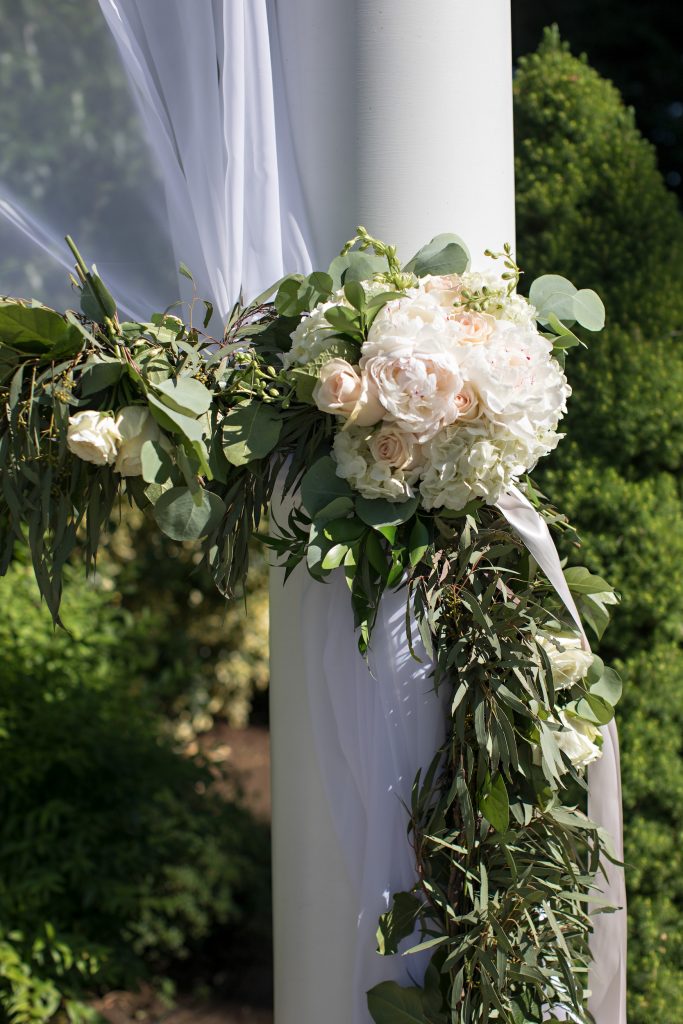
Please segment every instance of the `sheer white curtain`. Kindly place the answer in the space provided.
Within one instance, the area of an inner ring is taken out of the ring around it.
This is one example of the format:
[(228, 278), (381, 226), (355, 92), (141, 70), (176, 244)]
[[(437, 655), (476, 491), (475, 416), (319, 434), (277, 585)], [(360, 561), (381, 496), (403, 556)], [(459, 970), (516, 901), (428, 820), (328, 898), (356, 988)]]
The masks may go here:
[(219, 314), (225, 314), (242, 291), (249, 299), (287, 272), (310, 270), (308, 235), (292, 151), (286, 110), (276, 106), (267, 5), (263, 0), (205, 0), (189, 3), (185, 0), (100, 0), (101, 8), (116, 41), (133, 88), (164, 183), (170, 229), (176, 257), (192, 270), (200, 297), (212, 299)]

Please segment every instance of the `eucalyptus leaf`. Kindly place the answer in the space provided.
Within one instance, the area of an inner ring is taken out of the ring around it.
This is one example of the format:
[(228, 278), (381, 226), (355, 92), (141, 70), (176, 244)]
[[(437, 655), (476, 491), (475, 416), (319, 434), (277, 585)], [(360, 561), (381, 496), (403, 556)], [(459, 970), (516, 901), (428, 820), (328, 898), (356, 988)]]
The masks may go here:
[(174, 487), (161, 494), (154, 507), (154, 517), (161, 530), (172, 539), (178, 541), (196, 540), (206, 536), (218, 526), (225, 512), (225, 506), (218, 495), (203, 489), (194, 494), (186, 487)]
[(188, 376), (167, 379), (155, 385), (155, 389), (163, 404), (188, 416), (198, 418), (208, 411), (211, 406), (212, 400), (211, 392), (199, 381)]
[(170, 454), (164, 446), (157, 441), (148, 440), (143, 443), (140, 454), (142, 470), (142, 476), (144, 481), (149, 484), (163, 484), (171, 477), (173, 466), (173, 461)]
[(374, 275), (387, 270), (387, 264), (383, 258), (367, 252), (353, 251), (345, 255), (336, 257), (332, 262), (328, 270), (335, 290), (341, 288), (343, 284), (354, 281), (362, 281), (372, 279)]
[(282, 428), (282, 418), (278, 408), (258, 401), (254, 401), (236, 407), (227, 414), (222, 423), (223, 439), (223, 452), (228, 462), (235, 466), (242, 466), (255, 459), (264, 458), (276, 447)]
[(499, 773), (492, 779), (488, 777), (484, 786), (479, 803), (481, 811), (496, 831), (501, 832), (507, 831), (509, 824), (509, 799), (503, 775)]
[(467, 270), (470, 262), (470, 253), (465, 243), (459, 236), (449, 233), (444, 233), (436, 236), (427, 244), (420, 249), (405, 266), (406, 271), (414, 273), (419, 277), (435, 275), (462, 274)]
[(327, 506), (336, 498), (351, 498), (352, 492), (348, 483), (336, 474), (336, 464), (330, 456), (324, 456), (316, 462), (304, 475), (301, 482), (301, 495), (303, 506), (311, 518), (317, 517), (318, 513)]
[(389, 526), (396, 526), (406, 522), (412, 517), (418, 507), (419, 499), (414, 497), (402, 502), (391, 502), (385, 499), (370, 499), (359, 496), (356, 500), (356, 510), (360, 519), (368, 525), (376, 529)]

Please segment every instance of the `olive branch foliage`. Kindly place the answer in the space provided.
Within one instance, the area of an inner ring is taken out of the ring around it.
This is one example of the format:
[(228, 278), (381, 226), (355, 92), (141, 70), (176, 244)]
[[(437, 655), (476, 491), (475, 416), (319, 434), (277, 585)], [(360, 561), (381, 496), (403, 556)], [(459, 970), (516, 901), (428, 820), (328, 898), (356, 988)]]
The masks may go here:
[[(250, 536), (259, 534), (289, 575), (300, 563), (319, 581), (338, 570), (347, 577), (361, 652), (367, 652), (383, 591), (402, 586), (406, 595), (406, 624), (414, 657), (431, 659), (434, 685), (446, 706), (446, 740), (426, 771), (418, 773), (406, 813), (407, 832), (415, 854), (416, 883), (411, 892), (397, 893), (377, 932), (378, 952), (387, 956), (430, 950), (426, 976), (408, 987), (385, 981), (368, 992), (368, 1008), (376, 1024), (527, 1024), (566, 1017), (587, 1024), (590, 911), (600, 903), (600, 864), (612, 856), (608, 837), (583, 813), (586, 780), (557, 745), (559, 704), (548, 653), (537, 637), (576, 634), (562, 603), (499, 511), (476, 501), (463, 510), (424, 511), (416, 498), (399, 504), (363, 498), (338, 476), (330, 452), (335, 421), (318, 410), (311, 398), (321, 364), (335, 356), (355, 361), (378, 310), (426, 274), (462, 273), (468, 266), (467, 250), (457, 235), (438, 235), (401, 268), (396, 251), (360, 229), (325, 273), (289, 276), (247, 305), (235, 304), (218, 339), (207, 333), (214, 309), (194, 299), (180, 320), (170, 307), (144, 323), (121, 320), (114, 300), (94, 268), (90, 271), (70, 239), (81, 312), (58, 313), (34, 301), (0, 299), (0, 574), (6, 573), (18, 544), (27, 544), (41, 593), (58, 624), (64, 567), (78, 545), (92, 570), (103, 533), (115, 524), (117, 504), (125, 499), (144, 511), (174, 540), (198, 540), (220, 592), (232, 597), (246, 578)], [(96, 465), (74, 456), (68, 445), (69, 417), (82, 410), (116, 413), (127, 405), (146, 405), (166, 441), (146, 440), (140, 449), (141, 474), (122, 478), (111, 465)], [(558, 359), (581, 342), (571, 329), (575, 321), (591, 331), (600, 329), (604, 312), (597, 296), (552, 274), (533, 283), (530, 295)], [(561, 707), (598, 727), (609, 722), (621, 691), (617, 675), (596, 656), (587, 676), (561, 693)], [(306, 365), (284, 370), (280, 357), (302, 316), (341, 290), (346, 302), (330, 307), (327, 350)], [(616, 598), (606, 581), (576, 566), (564, 573), (585, 621), (599, 640)], [(567, 524), (526, 479), (525, 492), (552, 527), (567, 531)], [(293, 497), (284, 522), (265, 521), (276, 488)], [(515, 289), (520, 272), (507, 246), (501, 254), (509, 289)], [(487, 300), (485, 291), (470, 297), (474, 308)], [(369, 278), (387, 288), (363, 288)]]

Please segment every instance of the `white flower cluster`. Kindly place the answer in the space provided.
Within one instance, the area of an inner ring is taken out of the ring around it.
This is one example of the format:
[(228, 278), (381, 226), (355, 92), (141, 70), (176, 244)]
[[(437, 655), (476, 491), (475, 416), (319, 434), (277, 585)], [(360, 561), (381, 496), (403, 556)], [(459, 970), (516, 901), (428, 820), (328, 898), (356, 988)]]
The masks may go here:
[[(480, 273), (422, 278), (417, 286), (383, 306), (370, 328), (355, 366), (338, 357), (324, 366), (313, 396), (319, 408), (346, 420), (333, 443), (339, 472), (363, 495), (404, 502), (419, 488), (424, 508), (462, 509), (472, 498), (494, 503), (503, 491), (559, 443), (557, 427), (570, 392), (564, 373), (552, 354), (552, 346), (536, 329), (534, 309), (519, 295), (508, 296), (501, 280)], [(295, 330), (285, 364), (308, 362), (323, 351), (332, 331), (324, 316), (332, 302), (319, 305)]]

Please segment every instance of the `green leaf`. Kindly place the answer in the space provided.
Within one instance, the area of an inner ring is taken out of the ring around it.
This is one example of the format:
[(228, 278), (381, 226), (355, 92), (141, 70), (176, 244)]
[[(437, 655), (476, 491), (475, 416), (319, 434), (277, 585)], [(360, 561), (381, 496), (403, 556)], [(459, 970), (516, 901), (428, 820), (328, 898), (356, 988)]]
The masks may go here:
[(376, 529), (389, 526), (396, 526), (408, 521), (417, 509), (420, 500), (416, 496), (400, 503), (389, 501), (385, 499), (368, 499), (360, 496), (356, 500), (356, 510), (360, 519), (368, 525)]
[(410, 535), (409, 541), (410, 563), (414, 567), (418, 564), (429, 547), (430, 539), (430, 535), (429, 530), (422, 520), (417, 518), (413, 526)]
[(143, 443), (141, 450), (141, 456), (142, 476), (144, 481), (149, 484), (164, 484), (171, 475), (173, 467), (173, 461), (169, 453), (164, 446), (157, 441), (148, 440)]
[(612, 705), (604, 698), (591, 692), (585, 696), (578, 700), (575, 705), (576, 713), (579, 717), (597, 725), (604, 725), (610, 722), (614, 716), (614, 710)]
[(611, 707), (615, 707), (621, 698), (623, 686), (621, 678), (613, 668), (605, 666), (601, 675), (597, 681), (590, 684), (590, 692), (606, 701)]
[(117, 313), (116, 303), (97, 272), (94, 265), (91, 271), (85, 274), (85, 280), (81, 287), (81, 299), (80, 303), (83, 314), (89, 319), (95, 322), (101, 322), (106, 318), (114, 318)]
[(467, 247), (463, 240), (454, 234), (444, 233), (436, 236), (426, 245), (421, 248), (406, 265), (404, 270), (415, 273), (419, 278), (429, 275), (460, 274), (467, 270), (470, 260), (470, 255)]
[(0, 303), (0, 345), (8, 347), (21, 354), (32, 355), (49, 355), (50, 359), (68, 358), (81, 350), (84, 340), (79, 330), (56, 312), (43, 306), (26, 306), (19, 303)]
[(207, 412), (211, 406), (212, 400), (211, 392), (198, 380), (185, 376), (165, 380), (155, 386), (155, 390), (159, 395), (162, 403), (183, 414), (197, 418)]
[(565, 278), (559, 275), (550, 274), (539, 277), (532, 283), (529, 294), (529, 301), (536, 308), (539, 321), (547, 324), (550, 314), (554, 314), (559, 320), (572, 322), (576, 319), (574, 313), (574, 296), (577, 290), (573, 284)]
[(329, 549), (323, 558), (322, 563), (323, 570), (331, 570), (339, 567), (344, 561), (349, 549), (347, 545), (342, 543), (335, 543)]
[(357, 310), (361, 312), (365, 309), (366, 303), (366, 297), (365, 292), (360, 282), (354, 281), (350, 281), (344, 284), (344, 295), (348, 302)]
[(281, 316), (290, 317), (298, 317), (306, 309), (305, 304), (299, 299), (299, 290), (304, 280), (303, 275), (296, 274), (285, 278), (280, 285), (274, 301), (275, 308)]
[(403, 988), (393, 981), (379, 983), (367, 993), (368, 1009), (375, 1024), (427, 1024), (427, 1019), (424, 1014), (420, 990), (414, 987)]
[(592, 595), (604, 593), (614, 593), (611, 585), (601, 577), (591, 573), (585, 566), (577, 566), (564, 569), (564, 575), (567, 583), (571, 591), (576, 594), (585, 594)]
[(331, 306), (325, 313), (325, 319), (331, 324), (333, 328), (341, 333), (362, 336), (362, 332), (360, 316), (357, 310), (349, 308), (345, 306)]
[(331, 277), (333, 289), (337, 290), (344, 284), (353, 281), (362, 281), (371, 279), (375, 274), (387, 270), (386, 261), (381, 257), (366, 252), (352, 251), (343, 256), (335, 257), (327, 270)]
[(390, 909), (380, 916), (378, 929), (376, 934), (378, 952), (382, 955), (395, 955), (398, 951), (398, 946), (401, 940), (410, 936), (414, 931), (417, 914), (421, 906), (421, 902), (414, 894), (406, 892), (400, 892), (394, 895)]
[(273, 406), (253, 401), (239, 406), (226, 415), (222, 423), (223, 441), (223, 451), (226, 458), (232, 465), (241, 466), (257, 458), (264, 458), (276, 447), (282, 428), (282, 419), (278, 410)]
[(480, 810), (497, 832), (505, 832), (509, 825), (509, 798), (502, 774), (498, 773), (493, 780), (488, 775), (480, 797)]
[(574, 295), (573, 310), (576, 321), (586, 329), (595, 332), (602, 330), (605, 325), (605, 310), (604, 305), (598, 294), (590, 289), (581, 289)]
[[(367, 529), (365, 525), (356, 518), (334, 518), (324, 523), (324, 534), (332, 541), (336, 543), (354, 543), (362, 538)], [(348, 499), (337, 499), (343, 501)], [(320, 520), (320, 514), (317, 518)]]
[(336, 474), (336, 464), (330, 456), (325, 456), (313, 464), (303, 477), (301, 483), (301, 495), (303, 506), (311, 518), (315, 518), (321, 510), (327, 506), (336, 498), (349, 498), (353, 495), (349, 484)]
[[(353, 510), (353, 501), (351, 497), (347, 496), (343, 496), (335, 498), (316, 513), (315, 519), (318, 524), (327, 528), (327, 523), (332, 520), (338, 520), (345, 516)], [(341, 521), (350, 521), (344, 519)]]
[(118, 383), (122, 376), (124, 368), (121, 362), (115, 359), (98, 359), (87, 364), (81, 373), (80, 382), (80, 393), (83, 398), (96, 394)]
[(195, 495), (186, 487), (174, 487), (162, 493), (154, 507), (154, 516), (161, 530), (172, 539), (178, 541), (186, 541), (198, 539), (206, 536), (218, 526), (225, 512), (225, 506), (219, 496), (201, 488)]

